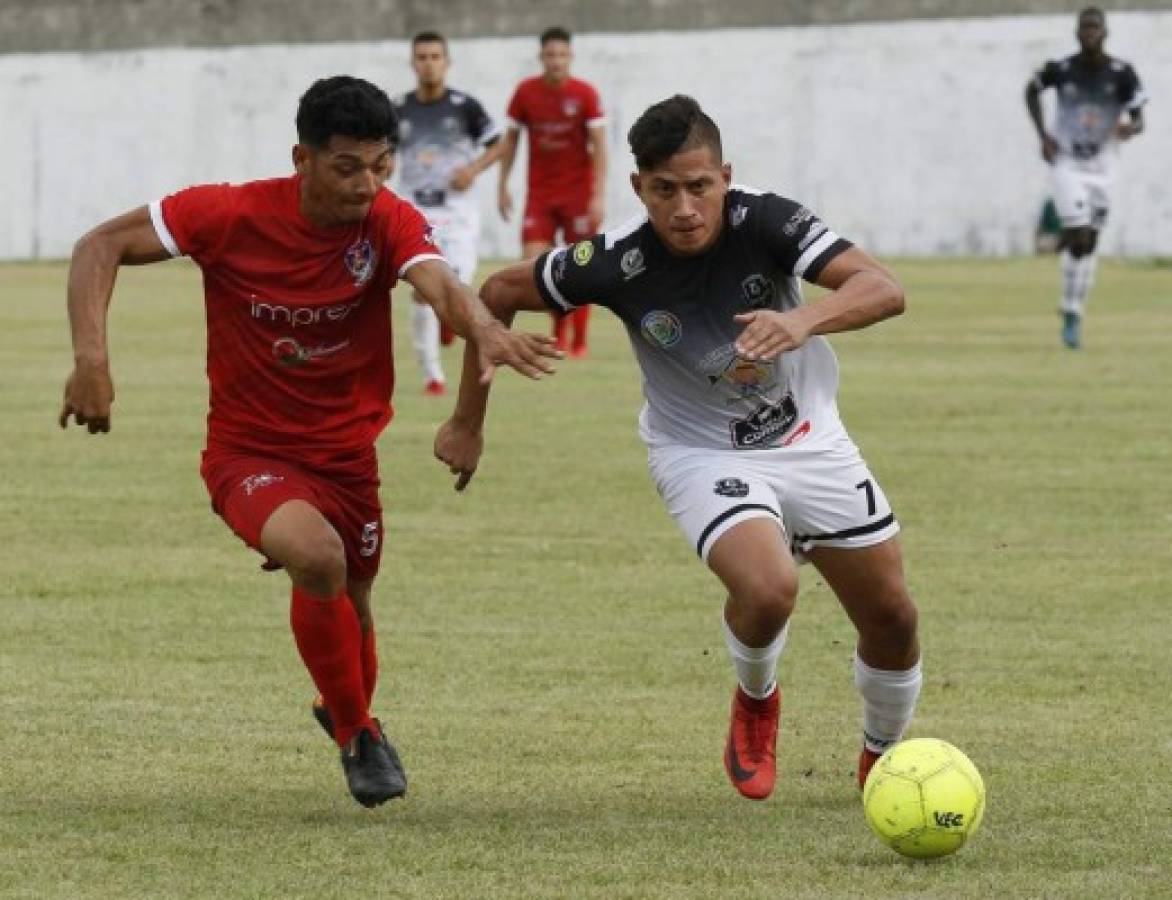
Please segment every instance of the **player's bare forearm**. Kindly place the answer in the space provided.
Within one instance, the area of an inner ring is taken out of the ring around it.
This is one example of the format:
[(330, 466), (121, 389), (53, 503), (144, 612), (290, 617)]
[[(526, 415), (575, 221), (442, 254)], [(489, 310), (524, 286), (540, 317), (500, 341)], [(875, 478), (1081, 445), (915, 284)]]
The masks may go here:
[(474, 168), (477, 174), (480, 174), (501, 160), (504, 150), (504, 141), (501, 139), (494, 142), (489, 146), (485, 150), (473, 163)]
[[(522, 310), (542, 311), (547, 309), (535, 286), (532, 262), (522, 262), (508, 267), (490, 276), (481, 288), (480, 299), (485, 309), (494, 319), (506, 328), (511, 326), (516, 312)], [(489, 394), (490, 382), (485, 382), (481, 376), (480, 349), (472, 340), (465, 347), (464, 360), (456, 407), (451, 419), (472, 432), (478, 433), (482, 430)], [(550, 354), (554, 359), (561, 354)]]
[(74, 246), (69, 271), (67, 301), (75, 359), (80, 362), (105, 365), (108, 361), (106, 329), (108, 307), (111, 300), (118, 269), (122, 265), (144, 264), (169, 258), (169, 254), (159, 240), (150, 219), (149, 210), (144, 206), (105, 222), (84, 235)]
[(519, 133), (515, 128), (507, 128), (503, 137), (498, 143), (498, 156), (500, 165), (499, 172), (499, 181), (501, 188), (506, 186), (514, 164), (518, 145)]
[(817, 284), (832, 291), (817, 301), (801, 307), (813, 334), (826, 334), (863, 328), (903, 312), (906, 304), (903, 288), (893, 274), (867, 253), (857, 247), (851, 247), (831, 260), (819, 274)]
[(169, 255), (159, 240), (150, 221), (149, 211), (144, 206), (104, 223), (81, 238), (74, 247), (69, 271), (67, 303), (75, 361), (74, 368), (67, 380), (58, 419), (60, 426), (65, 429), (71, 419), (94, 434), (109, 432), (114, 390), (109, 368), (107, 337), (107, 314), (119, 266), (125, 264), (139, 264), (166, 259)]
[(903, 312), (905, 304), (903, 290), (892, 274), (858, 248), (850, 248), (830, 262), (816, 280), (832, 292), (816, 301), (788, 311), (762, 310), (736, 315), (734, 320), (745, 326), (735, 344), (738, 354), (748, 359), (774, 360), (781, 353), (800, 348), (812, 335), (835, 333), (863, 328)]
[(605, 136), (605, 127), (598, 126), (588, 129), (590, 144), (593, 178), (593, 200), (597, 203), (601, 203), (605, 197), (608, 157)]
[(814, 302), (800, 307), (795, 313), (803, 316), (811, 334), (827, 334), (860, 329), (900, 314), (905, 310), (904, 291), (894, 277), (882, 270), (864, 270), (851, 275), (838, 289)]

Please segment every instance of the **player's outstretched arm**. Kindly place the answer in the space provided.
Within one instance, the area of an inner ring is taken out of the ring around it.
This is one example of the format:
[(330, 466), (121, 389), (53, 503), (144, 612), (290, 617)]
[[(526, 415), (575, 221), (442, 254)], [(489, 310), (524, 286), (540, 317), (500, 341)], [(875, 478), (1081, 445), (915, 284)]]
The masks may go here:
[(902, 313), (905, 308), (904, 290), (892, 273), (858, 247), (851, 247), (832, 259), (818, 275), (815, 283), (831, 292), (818, 300), (784, 312), (761, 310), (734, 316), (735, 320), (746, 326), (736, 341), (736, 352), (748, 359), (773, 360), (781, 353), (801, 347), (811, 335), (856, 330)]
[[(458, 491), (464, 490), (475, 472), (483, 447), (483, 430), (490, 385), (482, 376), (478, 348), (469, 341), (465, 349), (463, 369), (454, 413), (438, 430), (434, 447), (435, 456), (458, 477), (455, 487)], [(529, 261), (512, 265), (492, 275), (483, 285), (480, 295), (484, 305), (504, 327), (511, 325), (515, 313), (520, 310), (543, 311), (548, 310), (538, 291), (534, 276), (533, 263)], [(560, 357), (560, 353), (553, 349), (552, 354)]]
[(485, 383), (491, 380), (498, 365), (507, 365), (529, 378), (537, 379), (554, 372), (552, 361), (561, 357), (549, 335), (513, 332), (492, 313), (469, 287), (461, 282), (447, 263), (434, 258), (413, 265), (403, 277), (414, 286), (418, 295), (433, 307), (438, 317), (475, 349), (479, 379)]
[(68, 309), (74, 354), (74, 368), (67, 380), (59, 420), (60, 427), (66, 428), (71, 417), (77, 424), (86, 426), (91, 434), (109, 432), (114, 391), (109, 369), (107, 334), (107, 316), (118, 269), (122, 265), (137, 265), (170, 259), (170, 254), (162, 244), (151, 221), (149, 210), (143, 206), (103, 223), (78, 240), (73, 249), (68, 278)]

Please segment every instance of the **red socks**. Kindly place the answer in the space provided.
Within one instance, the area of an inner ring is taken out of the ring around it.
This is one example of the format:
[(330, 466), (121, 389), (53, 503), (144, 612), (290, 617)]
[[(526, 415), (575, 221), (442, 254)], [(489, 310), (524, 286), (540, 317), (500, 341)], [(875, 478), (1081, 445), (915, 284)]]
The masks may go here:
[[(584, 351), (587, 346), (587, 329), (590, 312), (590, 305), (584, 305), (565, 315), (554, 315), (554, 335), (558, 349), (565, 350)], [(571, 328), (573, 332), (572, 346), (570, 338)]]
[[(290, 621), (298, 650), (333, 719), (335, 739), (343, 748), (354, 735), (365, 727), (374, 727), (368, 708), (368, 698), (363, 671), (366, 661), (365, 644), (356, 612), (345, 591), (330, 600), (318, 599), (294, 587), (292, 591)], [(371, 634), (370, 655), (374, 656), (374, 642)]]
[(378, 660), (375, 633), (373, 629), (369, 631), (363, 631), (361, 637), (361, 664), (366, 698), (368, 708), (371, 706), (378, 678)]
[(571, 350), (576, 351), (584, 351), (587, 346), (587, 329), (590, 310), (590, 305), (583, 305), (572, 312), (568, 317), (572, 322), (574, 335)]

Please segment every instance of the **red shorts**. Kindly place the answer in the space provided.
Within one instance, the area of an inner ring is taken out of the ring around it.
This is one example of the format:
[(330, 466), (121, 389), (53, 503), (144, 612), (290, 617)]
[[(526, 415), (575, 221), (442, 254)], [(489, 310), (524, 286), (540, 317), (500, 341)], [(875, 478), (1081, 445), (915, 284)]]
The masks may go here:
[[(373, 456), (353, 473), (327, 475), (311, 471), (290, 462), (269, 457), (221, 451), (205, 451), (201, 471), (210, 495), (213, 509), (249, 547), (260, 552), (261, 531), (271, 514), (285, 502), (296, 499), (308, 502), (335, 528), (344, 543), (348, 577), (361, 580), (373, 579), (379, 569), (383, 537), (382, 511), (378, 493), (379, 483), (376, 461)], [(276, 564), (266, 564), (266, 568), (276, 568)]]
[(521, 239), (524, 244), (538, 242), (555, 245), (560, 228), (562, 242), (569, 244), (592, 236), (594, 232), (588, 211), (590, 196), (577, 198), (568, 197), (544, 199), (537, 197), (529, 197), (524, 214)]

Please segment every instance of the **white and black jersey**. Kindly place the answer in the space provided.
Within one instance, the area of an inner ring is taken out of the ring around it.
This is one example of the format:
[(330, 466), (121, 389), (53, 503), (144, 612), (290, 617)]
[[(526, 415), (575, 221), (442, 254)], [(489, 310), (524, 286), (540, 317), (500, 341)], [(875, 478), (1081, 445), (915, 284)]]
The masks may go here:
[(751, 450), (786, 446), (799, 439), (805, 444), (840, 428), (836, 404), (838, 366), (830, 344), (820, 336), (770, 362), (744, 360), (735, 353), (734, 342), (745, 326), (733, 320), (736, 314), (756, 309), (788, 310), (802, 304), (799, 277), (814, 282), (827, 263), (850, 246), (806, 207), (777, 195), (734, 186), (726, 196), (724, 227), (715, 245), (701, 256), (671, 256), (644, 215), (621, 228), (540, 256), (535, 265), (536, 282), (547, 305), (562, 313), (589, 302), (609, 308), (623, 321), (642, 371), (645, 405), (640, 420), (641, 437), (651, 446), (670, 444), (704, 448)]
[(1038, 90), (1053, 87), (1057, 94), (1057, 120), (1053, 130), (1061, 154), (1074, 160), (1087, 161), (1093, 160), (1114, 143), (1114, 132), (1123, 111), (1136, 111), (1146, 103), (1147, 96), (1134, 68), (1126, 62), (1108, 56), (1104, 66), (1090, 66), (1079, 53), (1061, 60), (1048, 61), (1035, 75), (1034, 83)]
[(501, 130), (474, 97), (456, 90), (446, 90), (442, 97), (432, 102), (421, 102), (414, 90), (397, 98), (394, 102), (399, 118), (400, 193), (425, 211), (436, 207), (459, 212), (475, 204), (475, 199), (464, 192), (452, 190), (450, 183), (452, 172), (474, 160), (482, 150), (500, 138)]

